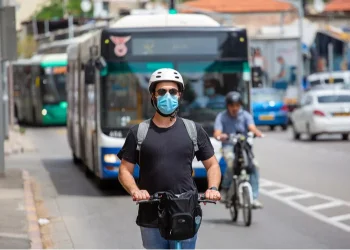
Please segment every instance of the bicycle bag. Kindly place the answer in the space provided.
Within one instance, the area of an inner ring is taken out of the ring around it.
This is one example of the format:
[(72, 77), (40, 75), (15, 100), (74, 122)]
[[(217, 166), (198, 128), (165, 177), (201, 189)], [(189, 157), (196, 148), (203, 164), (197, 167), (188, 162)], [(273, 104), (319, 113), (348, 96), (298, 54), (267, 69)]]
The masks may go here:
[(234, 166), (235, 166), (234, 171), (234, 175), (239, 175), (242, 169), (246, 170), (248, 174), (252, 174), (253, 170), (255, 166), (253, 161), (254, 155), (252, 154), (251, 147), (247, 144), (244, 143), (243, 145), (236, 145), (234, 149), (235, 153)]
[(189, 191), (180, 195), (176, 195), (170, 192), (166, 192), (161, 198), (158, 208), (158, 224), (161, 236), (167, 240), (184, 240), (192, 238), (196, 235), (200, 226), (202, 218), (202, 210), (198, 202), (198, 191)]

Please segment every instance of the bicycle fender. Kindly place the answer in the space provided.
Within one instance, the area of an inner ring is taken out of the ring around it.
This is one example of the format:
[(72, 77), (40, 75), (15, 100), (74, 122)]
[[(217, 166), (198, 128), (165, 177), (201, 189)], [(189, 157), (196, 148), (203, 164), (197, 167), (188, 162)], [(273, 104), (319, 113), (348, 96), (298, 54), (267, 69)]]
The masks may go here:
[(247, 187), (249, 191), (250, 201), (252, 204), (253, 200), (253, 196), (251, 184), (247, 181), (240, 183), (238, 187), (240, 202), (242, 206), (243, 196), (243, 187)]

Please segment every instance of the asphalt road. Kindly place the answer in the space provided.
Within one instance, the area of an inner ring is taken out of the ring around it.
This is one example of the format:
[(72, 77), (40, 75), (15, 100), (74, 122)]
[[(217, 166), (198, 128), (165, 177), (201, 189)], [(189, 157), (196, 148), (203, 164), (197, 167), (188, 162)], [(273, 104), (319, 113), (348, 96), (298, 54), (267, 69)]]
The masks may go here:
[[(203, 206), (204, 216), (196, 248), (329, 248), (350, 248), (350, 145), (350, 141), (342, 141), (335, 137), (327, 137), (317, 142), (301, 141), (293, 141), (290, 132), (268, 131), (265, 138), (255, 140), (255, 153), (261, 167), (261, 194), (260, 199), (264, 204), (264, 209), (253, 211), (253, 224), (249, 227), (242, 226), (242, 216), (237, 224), (230, 222), (229, 212), (220, 204)], [(28, 128), (28, 134), (34, 141), (39, 150), (37, 155), (26, 156), (23, 161), (42, 185), (44, 198), (53, 219), (53, 235), (57, 247), (64, 248), (142, 248), (139, 230), (135, 223), (137, 207), (126, 194), (116, 189), (101, 192), (92, 180), (87, 179), (81, 169), (72, 163), (71, 154), (67, 141), (65, 128)], [(34, 157), (41, 158), (35, 161)]]

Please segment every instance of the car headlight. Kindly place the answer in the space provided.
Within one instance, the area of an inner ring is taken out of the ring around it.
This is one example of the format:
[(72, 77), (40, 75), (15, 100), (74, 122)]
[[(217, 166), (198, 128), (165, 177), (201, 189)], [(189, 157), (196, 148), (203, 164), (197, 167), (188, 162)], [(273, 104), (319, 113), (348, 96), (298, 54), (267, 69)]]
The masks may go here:
[(107, 163), (116, 163), (119, 159), (116, 154), (105, 154), (104, 157), (104, 161)]

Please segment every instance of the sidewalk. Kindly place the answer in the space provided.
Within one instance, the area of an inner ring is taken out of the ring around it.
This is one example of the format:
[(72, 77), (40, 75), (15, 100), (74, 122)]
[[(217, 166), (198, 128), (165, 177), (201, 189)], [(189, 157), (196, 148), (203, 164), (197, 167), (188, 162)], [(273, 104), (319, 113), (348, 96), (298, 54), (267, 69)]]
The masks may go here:
[(35, 151), (35, 147), (31, 143), (26, 137), (25, 135), (20, 133), (19, 127), (9, 130), (9, 140), (5, 140), (5, 176), (0, 177), (0, 248), (3, 249), (32, 249), (30, 248), (42, 249), (40, 233), (31, 182), (29, 177), (28, 172), (24, 171), (17, 166), (12, 167), (8, 165), (9, 157), (18, 155), (19, 153)]
[(21, 128), (17, 125), (16, 125), (12, 128), (10, 128), (9, 133), (9, 139), (5, 141), (4, 145), (4, 149), (5, 157), (11, 155), (26, 152), (31, 152), (36, 151), (36, 149), (32, 142), (27, 138), (25, 134), (25, 130)]
[(30, 242), (28, 234), (28, 227), (27, 214), (25, 208), (24, 192), (22, 175), (22, 171), (18, 169), (10, 169), (6, 171), (6, 177), (0, 177), (0, 239), (0, 248), (4, 249), (30, 249)]

